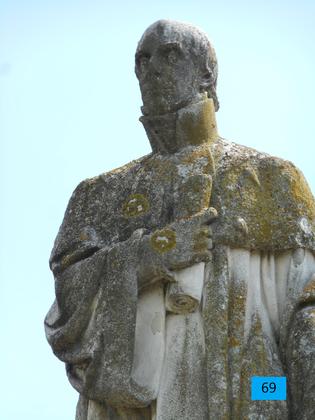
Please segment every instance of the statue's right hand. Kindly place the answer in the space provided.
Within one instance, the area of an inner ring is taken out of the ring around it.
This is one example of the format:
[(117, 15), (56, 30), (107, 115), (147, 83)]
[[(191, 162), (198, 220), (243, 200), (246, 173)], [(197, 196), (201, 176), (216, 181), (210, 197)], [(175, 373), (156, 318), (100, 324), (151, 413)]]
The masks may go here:
[(147, 241), (147, 245), (166, 270), (179, 270), (190, 266), (198, 262), (204, 262), (209, 261), (212, 247), (212, 232), (210, 224), (217, 218), (217, 213), (215, 209), (209, 208), (198, 213), (188, 218), (176, 221), (162, 229), (157, 230), (150, 235)]

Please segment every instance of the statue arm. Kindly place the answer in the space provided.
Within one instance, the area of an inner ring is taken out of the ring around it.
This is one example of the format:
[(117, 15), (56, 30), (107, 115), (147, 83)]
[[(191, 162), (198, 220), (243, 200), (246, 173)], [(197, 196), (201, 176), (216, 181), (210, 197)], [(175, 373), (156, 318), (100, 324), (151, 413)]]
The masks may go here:
[[(100, 227), (98, 222), (99, 214), (93, 207), (98, 195), (95, 185), (84, 180), (75, 190), (70, 200), (51, 255), (50, 266), (54, 274), (56, 299), (45, 319), (45, 329), (47, 338), (56, 356), (66, 363), (68, 377), (71, 383), (81, 394), (93, 399), (115, 398), (115, 388), (125, 401), (131, 398), (130, 387), (122, 389), (130, 375), (134, 344), (137, 304), (137, 267), (138, 247), (141, 234), (137, 233), (126, 241), (113, 244), (102, 235), (102, 239), (98, 234)], [(146, 401), (147, 395), (142, 398), (140, 390), (138, 398)]]
[[(134, 357), (137, 311), (141, 298), (138, 293), (139, 248), (142, 241), (143, 232), (136, 231), (129, 239), (107, 248), (103, 248), (95, 252), (90, 256), (74, 262), (63, 269), (55, 271), (56, 299), (45, 320), (45, 326), (47, 338), (56, 356), (66, 363), (68, 376), (71, 383), (80, 393), (90, 399), (108, 402), (113, 405), (140, 406), (149, 404), (154, 398), (153, 391), (132, 381), (131, 375)], [(146, 269), (147, 274), (162, 274), (160, 269)]]
[(100, 278), (104, 275), (107, 250), (97, 236), (92, 223), (86, 216), (88, 209), (89, 193), (90, 189), (87, 181), (83, 181), (77, 186), (70, 199), (64, 217), (54, 244), (49, 263), (55, 279), (55, 292), (56, 298), (45, 319), (45, 330), (48, 341), (57, 357), (66, 362), (73, 359), (75, 353), (73, 349), (87, 327), (92, 305), (99, 288)]
[[(101, 282), (109, 283), (115, 266), (108, 263), (116, 259), (118, 266), (124, 261), (128, 262), (128, 271), (134, 273), (136, 279), (134, 285), (135, 292), (149, 286), (158, 281), (175, 281), (172, 271), (177, 270), (190, 266), (196, 262), (205, 261), (210, 258), (209, 249), (213, 246), (209, 236), (209, 228), (206, 224), (213, 220), (214, 216), (212, 209), (182, 221), (176, 222), (151, 234), (146, 234), (141, 230), (136, 231), (127, 241), (99, 249), (95, 243), (89, 248), (77, 248), (71, 253), (60, 253), (60, 258), (52, 257), (51, 264), (55, 277), (56, 300), (48, 314), (45, 321), (47, 337), (58, 357), (63, 358), (63, 352), (76, 342), (86, 326), (91, 315), (91, 308), (95, 303), (96, 296), (101, 286)], [(120, 256), (112, 257), (119, 252)]]
[(289, 395), (289, 401), (291, 401), (291, 405), (290, 409), (294, 418), (308, 419), (315, 418), (315, 408), (313, 403), (315, 387), (315, 260), (310, 251), (306, 251), (310, 258), (304, 264), (310, 267), (306, 267), (311, 274), (307, 275), (308, 280), (303, 288), (292, 316), (287, 338), (286, 343), (286, 362), (288, 375)]
[[(189, 219), (176, 222), (162, 229), (149, 234), (143, 229), (138, 230), (127, 240), (113, 244), (106, 244), (97, 235), (97, 224), (91, 217), (90, 205), (95, 198), (84, 181), (77, 188), (70, 201), (61, 227), (57, 237), (50, 262), (55, 278), (56, 299), (45, 320), (45, 326), (47, 338), (56, 356), (66, 363), (69, 380), (80, 393), (88, 398), (102, 401), (105, 397), (110, 404), (136, 406), (149, 404), (154, 398), (156, 390), (134, 382), (131, 376), (134, 358), (136, 333), (136, 322), (142, 291), (149, 290), (160, 282), (175, 281), (171, 270), (177, 270), (209, 258), (209, 230), (206, 225), (215, 217), (212, 212), (207, 211)], [(165, 240), (170, 242), (164, 250)]]

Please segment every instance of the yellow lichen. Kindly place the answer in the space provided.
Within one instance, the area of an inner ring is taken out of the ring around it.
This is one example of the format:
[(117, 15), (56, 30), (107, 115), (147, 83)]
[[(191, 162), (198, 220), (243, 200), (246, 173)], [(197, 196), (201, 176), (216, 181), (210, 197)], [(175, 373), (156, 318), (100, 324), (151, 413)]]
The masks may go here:
[(177, 169), (175, 163), (169, 159), (165, 159), (160, 157), (156, 158), (148, 159), (143, 165), (145, 171), (149, 173), (152, 178), (152, 182), (156, 181), (160, 183), (165, 182), (171, 182), (177, 173)]
[(163, 230), (158, 230), (153, 233), (151, 237), (150, 242), (151, 245), (154, 250), (160, 253), (164, 253), (176, 247), (176, 232), (170, 229), (161, 229)]
[(307, 304), (308, 303), (314, 303), (315, 299), (315, 274), (314, 274), (310, 282), (307, 286), (304, 287), (303, 292), (301, 298), (301, 303)]
[(63, 270), (67, 268), (71, 263), (71, 255), (68, 255), (64, 256), (61, 260), (61, 269)]
[(213, 157), (208, 144), (204, 145), (202, 145), (193, 149), (189, 151), (189, 153), (183, 155), (181, 159), (182, 164), (194, 165), (195, 164), (204, 161), (202, 171), (205, 174), (211, 174), (214, 172), (215, 166), (214, 162)]
[(205, 178), (205, 175), (198, 175), (194, 176), (191, 176), (187, 178), (186, 182), (181, 185), (179, 189), (179, 200), (181, 203), (181, 207), (183, 210), (183, 217), (191, 216), (196, 213), (204, 209), (209, 207), (212, 187), (212, 181), (210, 177)]
[(209, 240), (208, 236), (208, 232), (205, 231), (207, 230), (203, 230), (194, 235), (193, 240), (194, 240), (193, 245), (193, 250), (197, 252), (203, 252), (207, 250)]
[(123, 205), (123, 206), (122, 210), (125, 217), (136, 217), (144, 214), (148, 211), (150, 207), (148, 199), (142, 194), (131, 194), (128, 198)]
[(303, 293), (315, 293), (315, 279), (313, 282), (303, 289)]
[[(299, 221), (302, 217), (307, 219), (311, 224), (315, 217), (315, 203), (311, 192), (302, 174), (289, 162), (269, 158), (259, 162), (249, 164), (247, 160), (236, 160), (229, 166), (227, 171), (222, 172), (216, 181), (215, 191), (212, 197), (214, 207), (218, 207), (216, 200), (220, 199), (220, 204), (224, 206), (227, 225), (239, 217), (243, 218), (247, 225), (250, 239), (255, 245), (264, 248), (282, 246), (290, 237), (302, 234)], [(228, 240), (230, 246), (233, 233), (230, 228)]]
[(236, 347), (240, 346), (241, 342), (240, 344), (240, 340), (233, 336), (232, 336), (230, 337), (229, 338), (229, 347)]
[(85, 232), (81, 232), (79, 237), (80, 241), (85, 241), (89, 239), (87, 234)]
[(216, 123), (214, 105), (212, 100), (208, 99), (192, 106), (188, 110), (184, 109), (180, 115), (180, 133), (183, 138), (182, 141), (185, 144), (189, 144), (198, 145), (204, 143), (213, 143), (218, 137), (217, 127)]

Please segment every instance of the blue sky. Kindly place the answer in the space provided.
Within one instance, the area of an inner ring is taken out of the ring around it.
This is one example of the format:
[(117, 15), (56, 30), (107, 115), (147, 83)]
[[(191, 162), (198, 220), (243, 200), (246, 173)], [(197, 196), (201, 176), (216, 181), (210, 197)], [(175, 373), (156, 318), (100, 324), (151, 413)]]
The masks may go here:
[(117, 167), (150, 151), (144, 130), (139, 122), (141, 99), (134, 71), (134, 53), (139, 38), (148, 25), (161, 17), (192, 22), (207, 32), (216, 50), (219, 62), (218, 95), (222, 106), (217, 116), (220, 135), (226, 138), (292, 161), (303, 171), (314, 193), (315, 189), (314, 158), (315, 39), (315, 2), (310, 1), (227, 1), (164, 1), (155, 2), (133, 1), (36, 1), (0, 0), (0, 139), (1, 203), (0, 214), (2, 238), (0, 249), (0, 313), (3, 326), (1, 336), (1, 420), (68, 420), (74, 418), (77, 395), (67, 381), (63, 365), (53, 355), (44, 337), (43, 319), (54, 299), (53, 279), (48, 267), (48, 258), (69, 198), (76, 185), (83, 179)]

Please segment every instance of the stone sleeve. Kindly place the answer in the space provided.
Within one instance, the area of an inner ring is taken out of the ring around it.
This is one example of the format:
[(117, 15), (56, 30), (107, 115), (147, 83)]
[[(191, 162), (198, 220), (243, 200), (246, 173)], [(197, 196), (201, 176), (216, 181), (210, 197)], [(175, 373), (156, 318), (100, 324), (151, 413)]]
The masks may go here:
[(96, 252), (91, 256), (75, 262), (62, 271), (55, 273), (56, 299), (45, 319), (46, 336), (56, 356), (66, 363), (68, 377), (75, 389), (87, 398), (99, 401), (105, 401), (114, 406), (139, 407), (148, 405), (154, 397), (156, 390), (137, 383), (131, 378), (134, 357), (138, 295), (138, 250), (140, 238), (133, 236), (126, 241), (119, 243), (109, 249), (102, 249)]
[(73, 349), (85, 330), (88, 326), (88, 322), (93, 312), (93, 306), (95, 306), (101, 280), (105, 273), (106, 253), (103, 249), (91, 256), (77, 262), (66, 268), (65, 270), (55, 273), (55, 290), (56, 298), (45, 319), (45, 330), (48, 341), (57, 357), (64, 361), (71, 359), (71, 354), (76, 351)]

